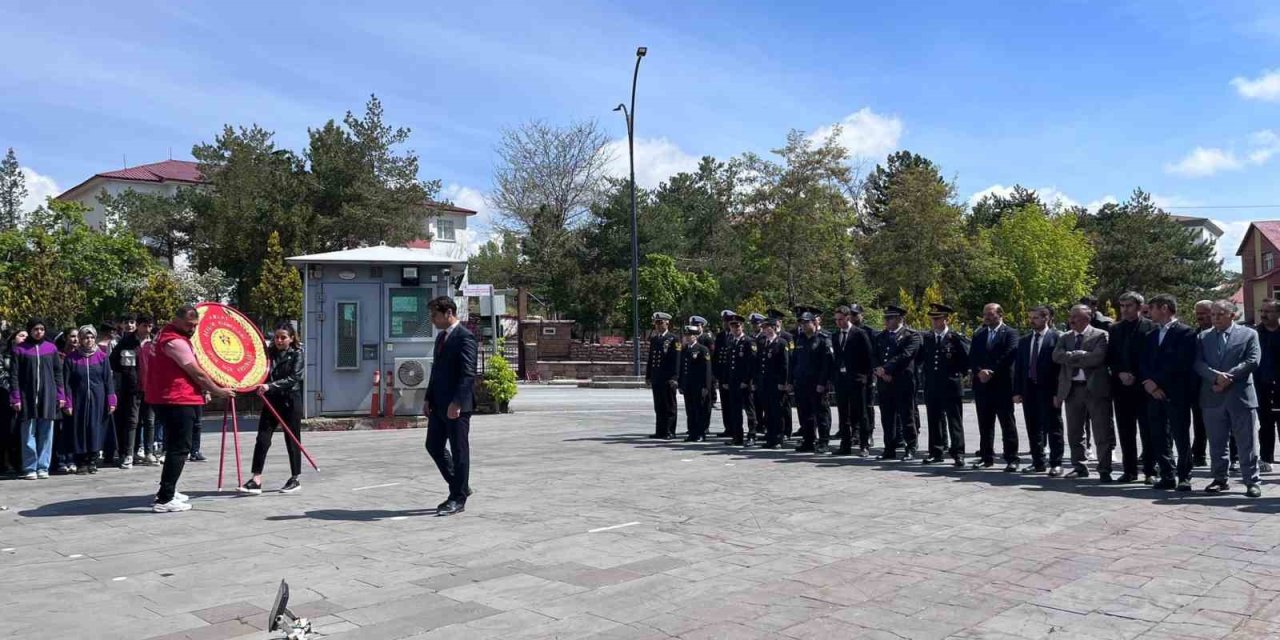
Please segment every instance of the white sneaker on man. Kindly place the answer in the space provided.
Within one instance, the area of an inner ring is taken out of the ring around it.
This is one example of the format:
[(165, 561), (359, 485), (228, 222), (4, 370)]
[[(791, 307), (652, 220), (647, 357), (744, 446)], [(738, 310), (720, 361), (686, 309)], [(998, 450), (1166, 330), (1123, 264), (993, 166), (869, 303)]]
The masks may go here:
[(175, 498), (166, 503), (161, 503), (157, 502), (153, 504), (153, 511), (157, 513), (176, 512), (182, 512), (192, 509), (189, 503), (180, 501), (175, 494)]
[(174, 496), (174, 500), (185, 503), (189, 502), (190, 498), (187, 495), (180, 492), (175, 492)]

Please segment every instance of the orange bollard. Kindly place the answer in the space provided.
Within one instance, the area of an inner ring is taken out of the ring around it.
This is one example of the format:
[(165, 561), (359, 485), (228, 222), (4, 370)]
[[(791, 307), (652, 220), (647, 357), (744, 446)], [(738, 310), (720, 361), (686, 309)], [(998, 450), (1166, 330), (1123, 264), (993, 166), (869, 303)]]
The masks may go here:
[(369, 415), (371, 418), (379, 416), (380, 411), (381, 389), (380, 391), (381, 373), (380, 369), (375, 369), (374, 374), (370, 413)]
[(393, 383), (393, 374), (392, 370), (386, 370), (384, 378), (386, 382), (384, 386), (385, 392), (384, 404), (383, 408), (385, 417), (394, 417), (395, 413), (395, 403)]

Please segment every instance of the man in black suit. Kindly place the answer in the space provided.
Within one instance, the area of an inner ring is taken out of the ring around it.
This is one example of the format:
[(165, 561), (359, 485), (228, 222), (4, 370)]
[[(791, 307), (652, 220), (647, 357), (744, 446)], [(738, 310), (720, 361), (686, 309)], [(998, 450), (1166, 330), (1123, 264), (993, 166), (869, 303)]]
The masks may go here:
[[(1139, 379), (1138, 370), (1147, 335), (1155, 328), (1151, 321), (1140, 316), (1140, 309), (1145, 301), (1142, 295), (1131, 291), (1119, 296), (1120, 320), (1113, 324), (1110, 331), (1107, 362), (1112, 378), (1112, 394), (1118, 441), (1122, 454), (1122, 475), (1117, 479), (1117, 483), (1130, 483), (1137, 480), (1139, 458), (1138, 443), (1138, 432), (1147, 430), (1146, 394)], [(1143, 468), (1149, 484), (1153, 482), (1154, 468), (1153, 461), (1144, 461)]]
[[(1192, 417), (1192, 468), (1201, 468), (1207, 466), (1207, 448), (1208, 442), (1207, 433), (1197, 392), (1191, 399)], [(1195, 303), (1194, 308), (1195, 325), (1192, 332), (1197, 336), (1202, 332), (1212, 330), (1212, 300), (1200, 300)]]
[(676, 394), (678, 366), (678, 338), (669, 330), (671, 315), (663, 312), (653, 313), (653, 334), (650, 338), (648, 364), (646, 371), (646, 383), (650, 386), (653, 398), (655, 417), (655, 431), (651, 437), (657, 439), (670, 439), (675, 437), (677, 426)]
[[(719, 381), (723, 405), (722, 416), (726, 430), (734, 445), (751, 446), (755, 445), (756, 420), (753, 402), (753, 388), (757, 365), (756, 360), (757, 348), (755, 340), (746, 336), (743, 330), (744, 318), (735, 313), (727, 318), (729, 333), (724, 342), (721, 364), (721, 377)], [(744, 413), (746, 420), (746, 429), (744, 433)]]
[[(875, 415), (875, 388), (876, 380), (875, 376), (869, 376), (864, 388), (864, 398), (865, 416), (859, 442), (861, 446), (860, 455), (864, 457), (869, 455), (869, 448), (874, 445)], [(873, 353), (878, 333), (874, 328), (864, 324), (863, 308), (858, 303), (850, 306), (851, 312), (849, 318), (852, 325), (865, 333), (873, 347)]]
[(1012, 368), (1018, 340), (1016, 331), (1003, 323), (1003, 311), (1000, 305), (990, 302), (983, 309), (983, 326), (973, 335), (970, 356), (970, 367), (980, 435), (980, 459), (972, 465), (974, 469), (991, 468), (994, 464), (994, 433), (996, 420), (1000, 422), (1003, 444), (1003, 458), (1006, 463), (1005, 472), (1016, 472), (1018, 460), (1018, 437), (1013, 408)]
[(865, 452), (864, 441), (866, 411), (864, 406), (866, 381), (871, 377), (872, 361), (872, 345), (867, 333), (852, 325), (851, 318), (854, 307), (861, 313), (861, 307), (856, 306), (839, 306), (836, 311), (837, 330), (832, 337), (832, 342), (835, 364), (832, 370), (838, 417), (838, 436), (841, 440), (837, 455), (851, 455), (854, 441), (858, 442), (860, 452)]
[(426, 448), (449, 487), (449, 498), (436, 508), (439, 516), (449, 516), (463, 512), (469, 494), (469, 424), (474, 405), (474, 388), (478, 347), (476, 337), (458, 322), (456, 302), (446, 296), (440, 296), (428, 304), (432, 323), (437, 330), (432, 367), (426, 394), (424, 413), (428, 418)]
[(680, 349), (678, 386), (685, 400), (687, 424), (687, 434), (686, 442), (705, 442), (705, 433), (709, 423), (707, 417), (711, 410), (711, 390), (713, 383), (711, 372), (711, 356), (710, 349), (698, 340), (702, 329), (697, 325), (691, 324), (686, 326), (684, 342)]
[(795, 343), (791, 354), (792, 388), (795, 395), (800, 424), (801, 444), (796, 447), (796, 452), (827, 453), (826, 440), (829, 435), (830, 409), (826, 402), (827, 389), (831, 378), (830, 370), (833, 364), (830, 339), (825, 333), (818, 330), (819, 310), (811, 307), (796, 307), (796, 314), (801, 323), (801, 331), (795, 338)]
[[(1059, 383), (1060, 365), (1052, 361), (1052, 354), (1060, 336), (1058, 331), (1051, 326), (1052, 312), (1048, 307), (1041, 306), (1032, 310), (1028, 316), (1032, 331), (1020, 339), (1015, 364), (1013, 402), (1022, 404), (1032, 465), (1024, 468), (1024, 472), (1047, 472), (1050, 477), (1062, 476), (1062, 461), (1064, 446), (1064, 435), (1061, 405), (1055, 399)], [(1045, 452), (1046, 444), (1049, 450), (1049, 458), (1046, 466)]]
[(1280, 379), (1277, 375), (1277, 364), (1280, 364), (1280, 316), (1278, 312), (1276, 298), (1267, 298), (1262, 301), (1258, 315), (1259, 321), (1254, 328), (1258, 333), (1261, 350), (1261, 359), (1258, 368), (1252, 373), (1259, 404), (1257, 412), (1259, 427), (1258, 431), (1260, 460), (1259, 465), (1260, 472), (1270, 473), (1275, 460), (1275, 447), (1277, 439), (1277, 424), (1275, 411), (1280, 408), (1276, 403), (1277, 395), (1280, 391)]
[[(1198, 379), (1193, 369), (1197, 345), (1195, 332), (1176, 318), (1176, 299), (1169, 295), (1157, 295), (1150, 300), (1149, 309), (1156, 329), (1147, 335), (1139, 366), (1143, 390), (1148, 396), (1146, 406), (1149, 415), (1142, 434), (1143, 457), (1157, 467), (1161, 479), (1154, 485), (1156, 489), (1189, 491), (1192, 468), (1190, 408), (1199, 391)], [(1170, 441), (1176, 446), (1178, 457), (1175, 478)]]
[(949, 305), (932, 303), (929, 315), (932, 324), (931, 331), (923, 332), (922, 345), (917, 356), (919, 371), (924, 388), (928, 422), (929, 450), (921, 464), (942, 463), (944, 454), (950, 455), (957, 467), (964, 467), (964, 434), (962, 418), (962, 399), (963, 377), (967, 371), (970, 345), (968, 339), (948, 327), (948, 319), (954, 311)]
[[(915, 360), (922, 341), (920, 334), (903, 323), (905, 310), (898, 306), (889, 305), (884, 309), (885, 328), (878, 336), (875, 344), (876, 366), (872, 373), (877, 378), (877, 391), (880, 405), (884, 444), (881, 460), (898, 460), (905, 461), (913, 459), (918, 447), (918, 423), (916, 419), (916, 379)], [(899, 458), (897, 452), (901, 447), (903, 455)]]
[(769, 316), (763, 323), (763, 336), (758, 347), (758, 356), (757, 399), (763, 407), (764, 420), (766, 439), (764, 447), (768, 449), (776, 449), (783, 443), (783, 412), (790, 413), (790, 407), (783, 404), (790, 377), (791, 343), (778, 336), (779, 320)]

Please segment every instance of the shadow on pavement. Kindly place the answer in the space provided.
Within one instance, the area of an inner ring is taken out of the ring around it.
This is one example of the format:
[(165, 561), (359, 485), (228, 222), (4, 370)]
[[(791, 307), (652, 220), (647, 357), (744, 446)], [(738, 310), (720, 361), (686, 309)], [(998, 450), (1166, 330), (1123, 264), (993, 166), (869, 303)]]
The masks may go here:
[(288, 521), (308, 519), (332, 521), (372, 522), (397, 518), (420, 517), (427, 516), (436, 517), (437, 513), (435, 508), (423, 508), (393, 511), (389, 510), (352, 510), (330, 509), (309, 511), (304, 514), (273, 516), (264, 519), (268, 521)]
[[(52, 503), (26, 510), (18, 511), (17, 515), (24, 517), (66, 517), (117, 514), (152, 514), (153, 493), (139, 496), (116, 496), (78, 499)], [(218, 492), (211, 491), (189, 492), (189, 497), (194, 498), (217, 496)]]
[(1016, 487), (1028, 491), (1050, 491), (1100, 497), (1123, 497), (1144, 500), (1163, 505), (1196, 505), (1237, 508), (1242, 512), (1272, 514), (1280, 513), (1280, 500), (1265, 495), (1257, 500), (1243, 496), (1244, 485), (1234, 478), (1228, 494), (1209, 495), (1202, 490), (1208, 483), (1208, 478), (1198, 477), (1193, 480), (1194, 491), (1186, 493), (1158, 490), (1142, 484), (1106, 485), (1099, 483), (1095, 473), (1088, 479), (1050, 478), (1043, 474), (1004, 473), (1000, 467), (989, 470), (956, 469), (949, 462), (936, 465), (921, 465), (918, 459), (905, 462), (875, 460), (874, 456), (881, 450), (873, 449), (872, 457), (840, 456), (793, 452), (795, 441), (778, 449), (746, 448), (729, 444), (727, 440), (711, 438), (702, 443), (685, 443), (680, 436), (673, 440), (658, 440), (642, 434), (620, 434), (568, 440), (579, 442), (591, 441), (635, 446), (639, 448), (677, 450), (693, 455), (725, 455), (740, 459), (764, 459), (787, 464), (808, 463), (823, 467), (859, 467), (924, 476), (945, 476), (961, 482), (980, 482), (992, 486)]

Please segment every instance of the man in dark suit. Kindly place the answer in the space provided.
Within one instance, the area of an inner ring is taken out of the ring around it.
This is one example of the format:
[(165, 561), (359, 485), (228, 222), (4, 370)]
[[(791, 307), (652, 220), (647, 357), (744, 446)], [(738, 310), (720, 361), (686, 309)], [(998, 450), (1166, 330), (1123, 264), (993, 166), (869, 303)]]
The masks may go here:
[(1254, 328), (1258, 333), (1261, 352), (1261, 360), (1253, 375), (1259, 406), (1257, 412), (1259, 424), (1258, 435), (1259, 439), (1260, 473), (1270, 473), (1275, 460), (1275, 448), (1277, 437), (1277, 424), (1275, 411), (1280, 408), (1276, 402), (1280, 387), (1277, 366), (1280, 362), (1280, 316), (1278, 312), (1276, 298), (1267, 298), (1262, 301), (1258, 315), (1260, 320)]
[(944, 454), (951, 456), (957, 467), (964, 467), (964, 434), (962, 418), (962, 400), (963, 378), (968, 368), (969, 340), (949, 328), (948, 320), (954, 309), (946, 304), (932, 303), (929, 315), (932, 324), (931, 331), (923, 332), (922, 344), (916, 358), (920, 376), (924, 388), (927, 413), (929, 450), (921, 464), (942, 463)]
[(763, 409), (766, 438), (764, 447), (768, 449), (777, 449), (783, 441), (783, 411), (790, 412), (790, 407), (784, 407), (784, 399), (790, 378), (790, 369), (791, 343), (778, 336), (779, 321), (770, 316), (763, 323), (763, 337), (758, 348), (757, 400), (763, 405)]
[[(877, 378), (877, 391), (880, 404), (884, 446), (880, 460), (911, 460), (917, 451), (919, 427), (916, 418), (916, 375), (915, 360), (922, 341), (920, 334), (906, 325), (903, 320), (906, 311), (899, 306), (889, 305), (884, 310), (885, 328), (878, 336), (875, 344), (876, 366), (872, 373)], [(900, 459), (897, 452), (900, 448), (902, 452)]]
[(709, 422), (707, 418), (711, 410), (711, 390), (713, 383), (711, 372), (711, 350), (697, 338), (702, 334), (699, 326), (691, 324), (686, 326), (684, 331), (685, 337), (680, 349), (678, 386), (685, 400), (687, 427), (687, 434), (686, 442), (705, 442), (705, 433)]
[[(1202, 408), (1197, 395), (1192, 398), (1192, 468), (1201, 468), (1208, 465), (1207, 458), (1208, 440)], [(1200, 300), (1194, 304), (1194, 321), (1193, 332), (1196, 337), (1202, 332), (1212, 330), (1212, 300)]]
[[(1145, 301), (1142, 295), (1131, 291), (1120, 295), (1119, 300), (1121, 320), (1113, 324), (1109, 332), (1108, 365), (1112, 379), (1112, 394), (1118, 441), (1122, 455), (1122, 475), (1117, 479), (1117, 483), (1130, 483), (1137, 480), (1139, 458), (1137, 434), (1147, 429), (1146, 394), (1138, 380), (1138, 369), (1147, 335), (1155, 328), (1152, 322), (1140, 316), (1140, 309)], [(1154, 467), (1144, 462), (1144, 470), (1149, 480), (1154, 474)]]
[(678, 338), (669, 330), (671, 315), (663, 312), (653, 313), (653, 334), (650, 338), (648, 364), (646, 371), (646, 383), (650, 386), (653, 398), (655, 415), (655, 431), (651, 437), (657, 439), (674, 439), (677, 427), (676, 395), (678, 364)]
[[(795, 405), (794, 392), (785, 389), (782, 398), (782, 431), (784, 441), (792, 437), (794, 433), (793, 410)], [(788, 350), (794, 346), (795, 336), (783, 329), (783, 321), (786, 317), (785, 313), (776, 309), (767, 309), (766, 318), (776, 321), (777, 337), (786, 343)]]
[[(1148, 420), (1142, 435), (1143, 456), (1156, 466), (1161, 480), (1154, 485), (1156, 489), (1191, 491), (1190, 478), (1192, 470), (1190, 407), (1199, 390), (1193, 367), (1197, 343), (1194, 331), (1176, 318), (1176, 299), (1168, 295), (1156, 295), (1149, 302), (1150, 313), (1157, 329), (1148, 334), (1140, 363), (1140, 376), (1147, 399)], [(1178, 457), (1175, 476), (1170, 441), (1176, 446)]]
[[(713, 389), (713, 408), (715, 403), (715, 397), (724, 395), (721, 393), (725, 375), (723, 371), (724, 361), (728, 354), (724, 348), (729, 336), (728, 317), (735, 313), (731, 310), (723, 310), (720, 315), (721, 329), (715, 336), (711, 349), (713, 366), (713, 373), (716, 383)], [(714, 435), (716, 437), (729, 437), (728, 428)], [(719, 400), (722, 404), (726, 400), (720, 396)]]
[[(802, 442), (796, 448), (796, 452), (827, 453), (825, 436), (829, 436), (830, 410), (825, 399), (831, 377), (830, 370), (833, 364), (830, 340), (826, 334), (818, 330), (818, 310), (811, 307), (797, 307), (796, 312), (801, 324), (801, 332), (796, 336), (791, 358), (793, 386), (799, 417)], [(827, 418), (824, 423), (823, 412)]]
[[(1019, 341), (1014, 374), (1014, 403), (1022, 403), (1032, 465), (1023, 469), (1024, 472), (1047, 472), (1050, 477), (1061, 477), (1064, 440), (1061, 404), (1055, 403), (1059, 380), (1060, 366), (1052, 360), (1053, 351), (1060, 336), (1058, 331), (1051, 326), (1052, 312), (1048, 307), (1040, 306), (1029, 312), (1029, 322), (1033, 330)], [(1049, 458), (1046, 466), (1045, 452), (1046, 444), (1049, 450)]]
[(973, 335), (970, 356), (972, 382), (980, 435), (980, 459), (973, 464), (974, 469), (991, 468), (994, 464), (994, 433), (996, 420), (1000, 423), (1003, 445), (1003, 458), (1006, 463), (1005, 472), (1016, 472), (1018, 460), (1018, 437), (1013, 408), (1012, 368), (1018, 340), (1016, 331), (1003, 323), (1003, 311), (1000, 305), (990, 302), (984, 307), (983, 316), (984, 326)]
[(871, 377), (872, 361), (872, 345), (867, 333), (852, 325), (850, 318), (854, 308), (847, 306), (839, 306), (836, 311), (837, 330), (832, 337), (835, 364), (832, 370), (838, 417), (839, 456), (853, 454), (853, 442), (857, 440), (860, 452), (865, 451), (862, 445), (865, 428), (866, 409), (864, 405), (866, 381)]
[[(869, 376), (864, 388), (864, 398), (865, 416), (859, 440), (861, 456), (866, 457), (869, 453), (869, 448), (874, 445), (875, 415), (875, 376)], [(878, 333), (874, 328), (864, 324), (863, 309), (858, 303), (850, 306), (851, 312), (849, 318), (852, 326), (863, 331), (867, 336), (874, 349)]]
[[(754, 380), (757, 369), (756, 357), (757, 349), (755, 341), (744, 334), (743, 326), (744, 318), (735, 313), (727, 318), (729, 333), (724, 342), (721, 364), (721, 377), (719, 381), (723, 406), (722, 416), (726, 430), (735, 445), (752, 447), (755, 443), (756, 419), (752, 401)], [(746, 420), (746, 430), (744, 431), (744, 413)]]
[(446, 296), (440, 296), (428, 304), (432, 323), (437, 330), (432, 367), (426, 394), (424, 413), (428, 418), (426, 448), (449, 487), (449, 498), (436, 508), (439, 516), (449, 516), (463, 512), (469, 494), (469, 424), (474, 405), (474, 388), (478, 347), (476, 337), (458, 322), (456, 302)]

